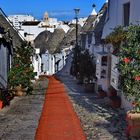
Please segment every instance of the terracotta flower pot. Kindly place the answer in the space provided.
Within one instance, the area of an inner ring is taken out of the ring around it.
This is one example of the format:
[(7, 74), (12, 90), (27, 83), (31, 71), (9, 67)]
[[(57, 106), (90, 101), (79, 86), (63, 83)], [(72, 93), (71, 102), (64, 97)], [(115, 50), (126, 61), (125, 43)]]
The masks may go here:
[(108, 95), (109, 97), (116, 96), (117, 96), (117, 93), (112, 91), (110, 91)]
[(112, 108), (120, 108), (121, 104), (121, 98), (118, 96), (114, 96), (110, 97), (110, 104)]
[(15, 95), (18, 96), (22, 96), (24, 92), (24, 91), (21, 86), (17, 86), (15, 89)]
[(95, 84), (93, 83), (85, 83), (84, 86), (85, 91), (88, 92), (92, 92), (93, 93), (94, 92), (94, 88)]
[(105, 91), (101, 90), (102, 91), (98, 91), (100, 92), (98, 93), (100, 98), (103, 98), (107, 96), (107, 93)]
[(140, 137), (140, 113), (135, 113), (127, 112), (127, 116), (128, 128), (127, 127), (128, 132), (127, 132), (129, 136), (134, 137)]
[(3, 107), (3, 101), (0, 100), (0, 109), (4, 108)]

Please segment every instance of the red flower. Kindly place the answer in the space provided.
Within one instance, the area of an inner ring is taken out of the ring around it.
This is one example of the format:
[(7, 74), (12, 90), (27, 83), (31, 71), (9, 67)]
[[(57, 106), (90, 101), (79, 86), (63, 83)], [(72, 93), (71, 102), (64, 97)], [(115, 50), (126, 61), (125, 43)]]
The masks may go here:
[(123, 60), (126, 64), (130, 62), (130, 59), (128, 58), (124, 58)]
[(136, 76), (135, 79), (136, 81), (140, 81), (140, 76)]
[(20, 65), (16, 64), (16, 68), (20, 67), (18, 66)]

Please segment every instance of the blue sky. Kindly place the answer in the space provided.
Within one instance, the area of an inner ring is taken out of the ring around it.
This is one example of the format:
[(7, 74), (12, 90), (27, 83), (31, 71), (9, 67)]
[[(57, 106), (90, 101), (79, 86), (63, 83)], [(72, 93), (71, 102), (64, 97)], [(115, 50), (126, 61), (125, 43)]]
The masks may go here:
[(91, 13), (92, 9), (92, 4), (95, 3), (97, 11), (99, 11), (101, 7), (106, 0), (0, 0), (0, 6), (6, 14), (6, 15), (17, 14), (30, 14), (37, 18), (37, 19), (41, 19), (47, 10), (50, 16), (51, 17), (55, 17), (59, 19), (60, 20), (68, 20), (74, 18), (74, 8), (80, 8), (80, 10), (79, 17), (83, 17), (87, 16)]

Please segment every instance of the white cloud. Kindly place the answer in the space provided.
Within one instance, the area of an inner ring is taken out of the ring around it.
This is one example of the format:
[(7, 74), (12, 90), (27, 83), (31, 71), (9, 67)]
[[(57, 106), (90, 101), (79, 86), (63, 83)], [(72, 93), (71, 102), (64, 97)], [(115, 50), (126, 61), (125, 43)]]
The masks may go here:
[(50, 14), (48, 15), (53, 16), (70, 16), (74, 14), (73, 11), (52, 11), (48, 13)]

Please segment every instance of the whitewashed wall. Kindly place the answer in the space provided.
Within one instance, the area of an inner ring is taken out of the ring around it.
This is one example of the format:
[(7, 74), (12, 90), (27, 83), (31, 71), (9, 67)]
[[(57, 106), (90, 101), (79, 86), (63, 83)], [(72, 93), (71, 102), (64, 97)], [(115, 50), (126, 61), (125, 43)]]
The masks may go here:
[(105, 24), (103, 32), (102, 38), (105, 38), (111, 31), (112, 33), (112, 29), (118, 25), (123, 25), (123, 4), (128, 3), (126, 2), (130, 2), (130, 19), (129, 23), (136, 24), (140, 24), (140, 0), (110, 0), (109, 11), (106, 24)]
[(21, 28), (23, 29), (18, 31), (20, 32), (22, 36), (24, 36), (24, 33), (31, 34), (26, 36), (28, 37), (23, 37), (26, 39), (29, 41), (31, 41), (35, 39), (40, 33), (46, 30), (46, 28), (40, 28), (37, 26), (23, 26), (22, 24)]
[(38, 74), (34, 77), (38, 79), (38, 78), (41, 73), (41, 58), (39, 54), (40, 53), (40, 49), (38, 48), (35, 49), (35, 54), (32, 59), (33, 66), (34, 68), (34, 72), (35, 72)]

